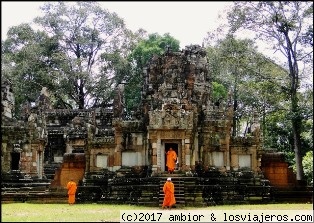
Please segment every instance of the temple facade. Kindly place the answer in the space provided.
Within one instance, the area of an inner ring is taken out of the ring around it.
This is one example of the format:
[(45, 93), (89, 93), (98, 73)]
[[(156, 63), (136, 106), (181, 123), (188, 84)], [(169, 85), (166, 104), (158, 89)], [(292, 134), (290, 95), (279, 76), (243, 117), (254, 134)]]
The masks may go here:
[[(251, 125), (251, 133), (244, 137), (232, 137), (233, 110), (230, 98), (218, 102), (212, 100), (211, 75), (205, 49), (197, 45), (191, 45), (178, 52), (169, 50), (162, 55), (153, 57), (147, 65), (143, 72), (143, 78), (142, 101), (137, 112), (131, 117), (126, 118), (124, 114), (124, 84), (118, 85), (115, 91), (112, 109), (105, 108), (85, 109), (54, 109), (51, 105), (49, 91), (44, 87), (34, 105), (26, 103), (23, 108), (23, 114), (21, 120), (13, 119), (14, 99), (14, 93), (8, 81), (3, 81), (1, 88), (2, 121), (1, 164), (2, 172), (18, 170), (38, 179), (46, 178), (55, 179), (57, 185), (64, 186), (70, 177), (81, 181), (86, 174), (107, 169), (115, 172), (125, 167), (140, 168), (148, 167), (153, 175), (157, 175), (166, 171), (166, 153), (171, 146), (179, 156), (176, 171), (181, 172), (191, 171), (200, 166), (204, 169), (215, 168), (221, 171), (237, 170), (244, 168), (256, 172), (260, 172), (261, 148), (261, 140), (257, 115)], [(56, 167), (53, 173), (49, 172), (52, 168)]]

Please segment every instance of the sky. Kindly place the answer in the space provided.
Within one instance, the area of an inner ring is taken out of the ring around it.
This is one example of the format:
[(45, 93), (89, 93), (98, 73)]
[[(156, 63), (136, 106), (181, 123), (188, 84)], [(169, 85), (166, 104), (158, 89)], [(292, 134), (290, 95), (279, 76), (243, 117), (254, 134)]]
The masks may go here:
[[(116, 12), (120, 18), (124, 19), (126, 26), (134, 32), (141, 28), (145, 30), (149, 33), (157, 33), (161, 35), (168, 33), (173, 37), (180, 41), (181, 50), (191, 44), (195, 44), (202, 45), (204, 39), (209, 31), (213, 31), (221, 24), (225, 22), (218, 19), (218, 15), (226, 14), (223, 11), (228, 9), (233, 5), (233, 1), (143, 1), (99, 1), (100, 6), (111, 12)], [(44, 1), (39, 2), (31, 1), (1, 1), (1, 39), (4, 40), (9, 27), (18, 25), (24, 22), (31, 23), (34, 18), (42, 15), (41, 10), (38, 8), (43, 5)], [(270, 50), (268, 44), (262, 43), (256, 43), (259, 51), (265, 55), (277, 61), (285, 62), (286, 58), (281, 53)], [(308, 80), (312, 83), (312, 75)]]
[[(123, 18), (127, 27), (133, 31), (143, 28), (149, 33), (157, 33), (161, 35), (168, 33), (180, 42), (181, 49), (190, 44), (197, 44), (202, 45), (203, 39), (207, 36), (207, 32), (214, 29), (219, 26), (218, 16), (222, 11), (232, 5), (231, 1), (227, 2), (209, 1), (190, 1), (186, 2), (170, 1), (165, 2), (159, 1), (148, 1), (144, 2), (130, 1), (100, 1), (100, 6), (112, 12), (116, 12), (120, 18)], [(18, 25), (24, 22), (29, 23), (36, 17), (42, 15), (39, 7), (45, 2), (19, 1), (1, 1), (1, 39), (4, 40), (9, 27)]]

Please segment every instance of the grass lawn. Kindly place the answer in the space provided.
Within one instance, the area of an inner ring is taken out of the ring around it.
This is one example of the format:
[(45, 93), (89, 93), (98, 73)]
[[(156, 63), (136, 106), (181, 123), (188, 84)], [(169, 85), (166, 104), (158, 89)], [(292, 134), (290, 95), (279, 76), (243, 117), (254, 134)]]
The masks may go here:
[[(6, 203), (1, 205), (1, 222), (120, 222), (120, 210), (127, 211), (134, 210), (161, 211), (161, 207), (151, 207), (127, 205), (92, 204), (77, 204), (73, 205), (63, 204), (49, 204), (27, 203)], [(175, 208), (172, 210), (180, 210), (184, 211), (191, 210), (313, 210), (313, 204), (303, 204), (298, 203), (296, 204), (271, 204), (249, 205), (226, 205), (203, 207), (191, 207)]]

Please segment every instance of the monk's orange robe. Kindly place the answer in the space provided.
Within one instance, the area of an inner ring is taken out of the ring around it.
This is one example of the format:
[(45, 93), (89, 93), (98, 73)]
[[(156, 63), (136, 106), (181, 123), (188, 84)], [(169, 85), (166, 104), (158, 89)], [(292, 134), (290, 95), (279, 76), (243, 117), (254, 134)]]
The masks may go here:
[(176, 203), (175, 197), (174, 194), (174, 185), (171, 181), (167, 181), (164, 185), (163, 187), (164, 197), (163, 203), (163, 207), (168, 206), (170, 207)]
[(175, 151), (174, 150), (170, 150), (166, 153), (167, 157), (166, 165), (168, 169), (168, 171), (174, 171), (176, 163), (177, 155)]
[(68, 195), (68, 203), (70, 204), (74, 204), (75, 202), (75, 196), (77, 188), (77, 186), (75, 182), (74, 181), (70, 181), (67, 183)]

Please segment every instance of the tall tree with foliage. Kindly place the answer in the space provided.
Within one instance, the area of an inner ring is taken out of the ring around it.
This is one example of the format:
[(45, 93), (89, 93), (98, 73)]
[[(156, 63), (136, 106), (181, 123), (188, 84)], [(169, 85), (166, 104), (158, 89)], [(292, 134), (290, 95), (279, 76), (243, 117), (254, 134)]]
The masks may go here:
[(141, 92), (143, 85), (143, 70), (149, 61), (153, 56), (159, 56), (166, 52), (164, 51), (168, 50), (178, 51), (180, 47), (180, 42), (173, 37), (168, 33), (161, 36), (157, 33), (153, 33), (149, 34), (147, 38), (143, 38), (136, 46), (132, 51), (128, 57), (130, 64), (132, 64), (132, 72), (126, 81), (127, 81), (127, 85), (125, 89), (126, 95), (126, 104), (127, 110), (131, 111), (138, 107), (141, 99)]
[[(231, 93), (231, 101), (233, 104), (234, 115), (233, 120), (233, 136), (246, 135), (250, 130), (250, 125), (253, 124), (254, 113), (263, 114), (263, 117), (272, 112), (280, 107), (279, 102), (285, 99), (280, 92), (281, 86), (285, 86), (285, 82), (282, 81), (283, 74), (286, 73), (284, 69), (278, 66), (257, 51), (253, 41), (248, 39), (238, 40), (231, 35), (227, 35), (226, 39), (218, 40), (216, 45), (207, 47), (211, 72), (213, 76), (213, 81), (220, 83)], [(214, 102), (218, 99), (212, 98)], [(215, 87), (214, 90), (213, 95), (215, 95)], [(276, 91), (276, 97), (273, 96)]]
[(7, 39), (2, 42), (2, 77), (11, 81), (12, 82), (15, 95), (15, 114), (17, 118), (22, 104), (26, 102), (30, 103), (35, 101), (38, 96), (38, 94), (42, 87), (46, 87), (56, 93), (58, 88), (55, 85), (55, 75), (61, 61), (55, 56), (59, 54), (58, 45), (54, 38), (48, 36), (45, 32), (33, 30), (29, 24), (24, 23), (10, 28), (7, 34)]
[(56, 39), (61, 52), (59, 55), (65, 62), (58, 67), (59, 75), (59, 88), (75, 103), (78, 108), (83, 108), (90, 107), (104, 103), (110, 95), (112, 87), (114, 84), (113, 74), (109, 72), (99, 72), (101, 63), (107, 63), (99, 56), (104, 52), (108, 54), (119, 51), (120, 52), (128, 48), (127, 36), (129, 33), (125, 26), (124, 21), (115, 14), (101, 8), (97, 2), (54, 2), (45, 4), (41, 8), (45, 14), (41, 17), (37, 17), (34, 21), (38, 24), (42, 26), (46, 33)]
[(272, 44), (274, 50), (279, 50), (285, 56), (289, 72), (287, 78), (289, 80), (288, 93), (290, 100), (290, 118), (292, 126), (293, 136), (293, 143), (296, 165), (296, 175), (298, 182), (303, 180), (302, 156), (300, 155), (301, 149), (301, 130), (303, 117), (299, 105), (298, 92), (300, 89), (300, 79), (302, 76), (299, 67), (301, 63), (305, 63), (313, 60), (312, 54), (313, 50), (313, 2), (302, 2), (297, 1), (289, 2), (274, 1), (268, 2), (262, 2), (236, 2), (233, 8), (228, 15), (228, 20), (231, 28), (230, 31), (234, 32), (242, 28), (253, 31), (260, 40), (265, 40), (268, 44)]

